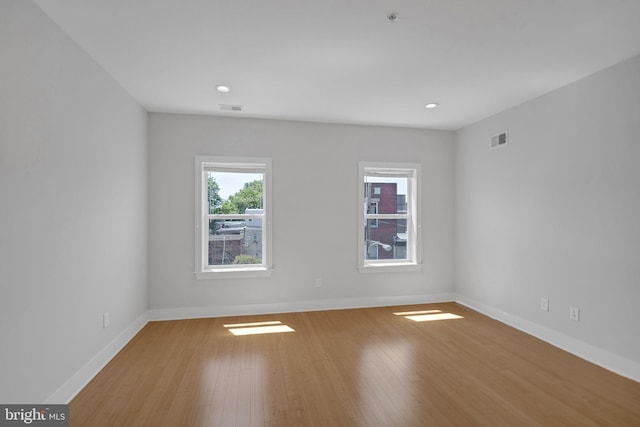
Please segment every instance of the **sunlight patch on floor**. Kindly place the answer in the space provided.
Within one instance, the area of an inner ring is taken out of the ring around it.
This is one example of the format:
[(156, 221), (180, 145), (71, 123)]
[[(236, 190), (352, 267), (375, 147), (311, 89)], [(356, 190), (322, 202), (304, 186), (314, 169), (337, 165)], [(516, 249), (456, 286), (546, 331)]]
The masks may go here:
[(243, 323), (222, 325), (226, 328), (234, 335), (238, 336), (249, 335), (265, 334), (289, 332), (294, 332), (295, 330), (279, 321), (267, 321), (263, 322)]
[(445, 313), (440, 310), (424, 310), (420, 311), (398, 312), (392, 314), (399, 316), (402, 316), (410, 320), (417, 322), (433, 321), (440, 320), (459, 319), (464, 317), (451, 313)]
[(392, 313), (395, 315), (402, 316), (415, 315), (422, 314), (441, 313), (441, 310), (424, 310), (420, 311), (416, 311), (400, 312)]
[(234, 328), (249, 327), (253, 327), (269, 325), (275, 325), (282, 324), (282, 322), (280, 321), (266, 321), (262, 322), (243, 323), (233, 324), (228, 324), (222, 325), (226, 328)]
[(440, 320), (459, 319), (464, 317), (450, 313), (437, 313), (435, 314), (425, 314), (421, 315), (405, 316), (405, 318), (418, 322), (433, 321)]

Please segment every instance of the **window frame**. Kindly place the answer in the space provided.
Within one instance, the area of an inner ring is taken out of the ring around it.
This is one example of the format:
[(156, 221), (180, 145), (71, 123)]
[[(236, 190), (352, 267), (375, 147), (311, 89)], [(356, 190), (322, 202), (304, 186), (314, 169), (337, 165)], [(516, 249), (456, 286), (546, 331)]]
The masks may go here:
[[(374, 162), (367, 162), (361, 161), (359, 165), (358, 188), (358, 268), (361, 273), (401, 271), (412, 271), (421, 270), (422, 266), (421, 217), (421, 165), (412, 163)], [(365, 230), (367, 221), (382, 219), (407, 219), (407, 259), (367, 259), (365, 254), (368, 249), (365, 243)], [(367, 177), (376, 175), (383, 177), (402, 177), (407, 178), (407, 189), (406, 200), (408, 208), (406, 213), (382, 214), (370, 214), (366, 212), (365, 207), (367, 200), (364, 189)]]
[[(272, 232), (271, 227), (272, 209), (271, 196), (272, 192), (271, 184), (272, 162), (271, 158), (253, 157), (228, 157), (197, 155), (194, 162), (195, 188), (195, 274), (197, 279), (243, 278), (262, 277), (270, 276), (272, 268), (271, 255)], [(209, 243), (209, 222), (211, 218), (218, 219), (262, 219), (262, 264), (233, 264), (214, 266), (208, 265)], [(258, 172), (263, 174), (263, 214), (209, 214), (208, 209), (208, 184), (207, 169), (217, 169), (221, 171), (254, 173)]]

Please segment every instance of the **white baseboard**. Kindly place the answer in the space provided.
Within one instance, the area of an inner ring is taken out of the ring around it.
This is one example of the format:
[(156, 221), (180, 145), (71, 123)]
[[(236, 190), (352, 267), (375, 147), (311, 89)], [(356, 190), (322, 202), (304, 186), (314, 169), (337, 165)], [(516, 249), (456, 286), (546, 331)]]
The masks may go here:
[(82, 390), (94, 377), (148, 322), (148, 312), (145, 312), (133, 322), (122, 332), (108, 344), (81, 368), (51, 395), (42, 403), (46, 404), (66, 404), (70, 402), (76, 394)]
[(630, 379), (640, 382), (640, 363), (617, 355), (600, 348), (576, 339), (570, 336), (484, 304), (459, 295), (455, 301), (472, 309), (535, 337), (592, 363)]
[(400, 305), (435, 303), (440, 302), (449, 302), (455, 300), (455, 294), (451, 293), (441, 294), (398, 296), (367, 297), (357, 298), (329, 299), (261, 304), (221, 306), (193, 307), (149, 310), (149, 321), (170, 320), (247, 315), (268, 314), (298, 312), (343, 309)]

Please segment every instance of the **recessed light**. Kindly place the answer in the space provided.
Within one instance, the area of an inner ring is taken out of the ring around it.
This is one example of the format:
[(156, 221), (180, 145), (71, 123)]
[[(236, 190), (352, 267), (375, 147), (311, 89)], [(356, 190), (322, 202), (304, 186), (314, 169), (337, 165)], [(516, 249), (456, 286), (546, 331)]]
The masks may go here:
[(425, 105), (425, 108), (428, 109), (433, 109), (437, 107), (438, 107), (439, 104), (437, 103), (429, 103)]
[(222, 93), (226, 93), (230, 92), (230, 88), (228, 86), (222, 85), (218, 85), (216, 88), (217, 91)]

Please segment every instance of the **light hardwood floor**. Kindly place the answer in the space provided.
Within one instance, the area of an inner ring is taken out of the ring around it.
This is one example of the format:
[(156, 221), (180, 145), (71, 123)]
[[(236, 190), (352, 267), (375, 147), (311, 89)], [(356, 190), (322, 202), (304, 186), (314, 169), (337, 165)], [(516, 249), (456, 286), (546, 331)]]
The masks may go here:
[[(640, 384), (619, 376), (455, 303), (157, 322), (151, 322), (70, 402), (71, 426), (483, 426), (640, 426)], [(296, 331), (235, 337), (224, 324), (279, 320)], [(393, 313), (437, 309), (463, 318), (416, 322)]]

